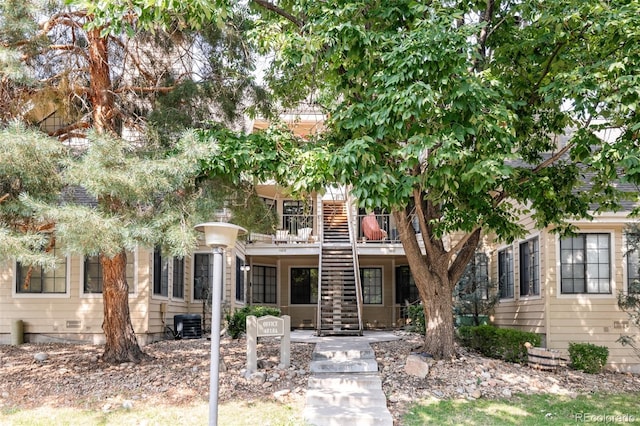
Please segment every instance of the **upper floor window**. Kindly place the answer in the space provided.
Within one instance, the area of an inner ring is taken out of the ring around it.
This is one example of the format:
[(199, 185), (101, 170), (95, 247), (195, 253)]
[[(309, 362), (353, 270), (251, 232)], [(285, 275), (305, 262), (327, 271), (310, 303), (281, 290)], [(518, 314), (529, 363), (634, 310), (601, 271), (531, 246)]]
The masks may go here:
[(498, 252), (498, 282), (500, 298), (514, 298), (514, 271), (513, 248), (509, 247)]
[(382, 268), (360, 268), (360, 277), (364, 304), (382, 304)]
[(540, 294), (539, 263), (539, 243), (537, 237), (519, 244), (519, 255), (520, 267), (519, 271), (520, 283), (520, 296), (531, 296)]
[(46, 269), (40, 266), (35, 265), (31, 266), (23, 265), (17, 261), (16, 270), (16, 293), (29, 294), (64, 294), (67, 290), (67, 259), (58, 247), (53, 247), (51, 253), (56, 259), (54, 269)]
[[(100, 260), (100, 256), (86, 256), (84, 262), (84, 277), (83, 292), (86, 294), (101, 294), (103, 290), (103, 269)], [(130, 252), (126, 252), (127, 263), (126, 266), (126, 278), (129, 289), (129, 293), (133, 293), (135, 289), (135, 278), (134, 267), (135, 263), (134, 254)]]
[(573, 237), (565, 238), (560, 241), (561, 271), (561, 294), (577, 294), (581, 293), (596, 294), (611, 294), (610, 247), (610, 235), (602, 233), (580, 234)]
[(313, 304), (317, 303), (318, 291), (318, 268), (291, 268), (291, 304)]

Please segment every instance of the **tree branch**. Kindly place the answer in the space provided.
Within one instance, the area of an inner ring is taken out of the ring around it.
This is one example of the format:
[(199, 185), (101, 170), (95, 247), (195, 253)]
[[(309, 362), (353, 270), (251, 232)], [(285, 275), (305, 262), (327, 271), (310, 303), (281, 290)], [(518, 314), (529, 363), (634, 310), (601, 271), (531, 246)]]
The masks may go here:
[(262, 7), (275, 13), (283, 17), (294, 24), (299, 28), (301, 28), (304, 26), (304, 22), (292, 14), (270, 2), (265, 0), (252, 0), (257, 4)]

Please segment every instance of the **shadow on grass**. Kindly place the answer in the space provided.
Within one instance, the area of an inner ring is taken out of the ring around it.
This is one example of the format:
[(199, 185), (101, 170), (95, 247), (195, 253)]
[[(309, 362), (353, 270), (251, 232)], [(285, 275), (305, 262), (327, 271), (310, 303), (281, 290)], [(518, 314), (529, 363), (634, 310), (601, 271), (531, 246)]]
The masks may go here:
[(403, 419), (402, 424), (407, 426), (438, 425), (514, 425), (523, 426), (556, 425), (560, 426), (585, 423), (606, 424), (640, 425), (640, 392), (628, 394), (597, 394), (580, 396), (573, 399), (567, 396), (557, 395), (518, 395), (509, 400), (490, 400), (486, 399), (472, 400), (442, 400), (432, 399), (418, 402)]

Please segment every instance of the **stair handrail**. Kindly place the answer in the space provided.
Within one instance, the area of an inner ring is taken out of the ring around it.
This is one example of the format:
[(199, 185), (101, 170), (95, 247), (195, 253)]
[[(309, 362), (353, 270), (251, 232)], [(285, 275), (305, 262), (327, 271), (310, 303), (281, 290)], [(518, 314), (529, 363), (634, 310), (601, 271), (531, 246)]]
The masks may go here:
[(320, 200), (317, 210), (318, 214), (318, 236), (319, 250), (317, 286), (317, 297), (316, 320), (316, 336), (322, 336), (322, 313), (321, 315), (322, 305), (322, 258), (324, 233), (323, 204), (322, 200)]
[[(363, 302), (359, 263), (359, 257), (357, 243), (357, 238), (355, 230), (355, 225), (352, 217), (353, 203), (353, 197), (351, 197), (349, 188), (346, 189), (347, 194), (346, 199), (347, 221), (348, 225), (349, 237), (352, 248), (354, 274), (356, 290), (357, 308), (359, 332), (361, 336), (363, 332), (362, 310)], [(356, 219), (357, 221), (357, 214)]]

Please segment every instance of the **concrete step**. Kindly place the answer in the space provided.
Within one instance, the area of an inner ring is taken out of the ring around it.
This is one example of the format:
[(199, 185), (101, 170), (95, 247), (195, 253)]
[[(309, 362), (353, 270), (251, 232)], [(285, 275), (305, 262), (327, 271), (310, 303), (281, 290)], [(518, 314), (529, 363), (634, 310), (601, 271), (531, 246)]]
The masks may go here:
[(311, 373), (355, 373), (378, 372), (378, 366), (375, 359), (362, 359), (358, 360), (344, 360), (342, 361), (330, 360), (310, 361), (310, 369)]
[(366, 348), (355, 348), (336, 350), (337, 349), (318, 350), (314, 351), (312, 355), (312, 360), (332, 360), (339, 361), (365, 359), (375, 359), (375, 354), (372, 348), (368, 344)]
[(382, 385), (382, 381), (380, 377), (377, 373), (326, 373), (322, 374), (316, 374), (309, 377), (308, 382), (308, 389), (337, 389), (347, 391), (351, 390), (355, 391), (367, 389), (375, 389), (380, 390)]
[(308, 389), (306, 395), (306, 406), (326, 407), (330, 406), (335, 407), (370, 408), (380, 406), (386, 406), (386, 398), (381, 390), (375, 390), (371, 389), (355, 391), (341, 391), (334, 389), (322, 390), (324, 389)]
[(351, 407), (321, 407), (313, 406), (305, 407), (303, 413), (305, 424), (316, 426), (393, 426), (393, 418), (385, 405), (376, 407), (369, 407), (365, 409), (354, 409)]

